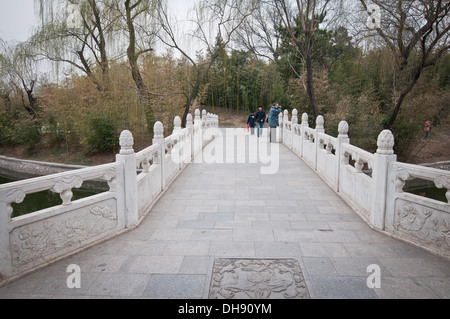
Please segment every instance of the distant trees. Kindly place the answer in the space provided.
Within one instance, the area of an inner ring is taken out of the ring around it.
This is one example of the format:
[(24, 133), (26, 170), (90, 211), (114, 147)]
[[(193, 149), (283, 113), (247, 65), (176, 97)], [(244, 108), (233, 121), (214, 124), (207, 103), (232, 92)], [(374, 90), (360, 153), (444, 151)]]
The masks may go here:
[[(417, 83), (425, 68), (435, 65), (442, 55), (447, 54), (450, 48), (450, 2), (443, 0), (430, 1), (426, 0), (402, 0), (396, 1), (380, 0), (371, 1), (383, 11), (375, 34), (391, 53), (395, 67), (395, 78), (392, 89), (393, 95), (393, 105), (387, 126), (392, 127), (407, 96)], [(367, 0), (360, 0), (363, 7), (368, 10)]]
[[(186, 98), (185, 109), (182, 119), (182, 127), (186, 125), (187, 116), (194, 101), (197, 97), (201, 86), (206, 76), (214, 64), (231, 42), (235, 34), (252, 14), (256, 7), (253, 1), (232, 0), (210, 1), (205, 1), (201, 0), (195, 8), (195, 19), (190, 22), (195, 26), (191, 34), (186, 29), (185, 33), (189, 35), (192, 40), (203, 45), (203, 49), (197, 50), (197, 59), (181, 44), (177, 37), (175, 30), (174, 20), (169, 15), (167, 6), (163, 5), (158, 6), (158, 20), (160, 32), (157, 33), (159, 40), (170, 48), (179, 52), (184, 60), (193, 68), (193, 75), (187, 79), (188, 86), (185, 92)], [(215, 33), (215, 40), (210, 39), (209, 34)]]
[[(326, 115), (327, 131), (336, 133), (339, 120), (346, 119), (352, 127), (351, 136), (354, 143), (371, 151), (376, 145), (376, 136), (384, 126), (392, 129), (397, 139), (396, 152), (406, 157), (412, 144), (420, 132), (423, 120), (433, 118), (436, 124), (449, 113), (445, 100), (450, 96), (450, 2), (442, 0), (344, 0), (340, 1), (320, 0), (213, 0), (197, 0), (185, 21), (174, 18), (169, 0), (35, 0), (41, 23), (27, 42), (16, 44), (2, 43), (0, 62), (0, 118), (3, 126), (9, 124), (8, 110), (20, 108), (21, 112), (14, 114), (41, 121), (59, 134), (54, 141), (64, 140), (67, 148), (78, 143), (94, 150), (99, 146), (85, 146), (101, 139), (90, 138), (95, 132), (114, 131), (131, 127), (135, 128), (138, 142), (150, 134), (156, 119), (163, 121), (167, 130), (171, 130), (173, 115), (183, 116), (183, 126), (194, 105), (250, 111), (261, 104), (266, 108), (277, 100), (286, 109), (294, 108), (312, 115), (311, 121), (320, 114)], [(53, 61), (56, 70), (47, 76), (40, 74), (39, 63)], [(369, 16), (368, 11), (377, 6), (381, 15)]]

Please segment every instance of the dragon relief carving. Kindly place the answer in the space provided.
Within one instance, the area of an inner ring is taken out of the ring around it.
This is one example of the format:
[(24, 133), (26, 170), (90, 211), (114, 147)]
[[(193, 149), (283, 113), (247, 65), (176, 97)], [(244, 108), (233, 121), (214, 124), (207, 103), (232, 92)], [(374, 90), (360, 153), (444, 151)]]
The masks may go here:
[(11, 234), (12, 252), (13, 265), (19, 267), (56, 252), (70, 247), (82, 245), (91, 239), (117, 227), (117, 216), (113, 209), (106, 205), (102, 206), (94, 206), (90, 211), (78, 216), (74, 216), (66, 219), (52, 220), (48, 220), (14, 230)]

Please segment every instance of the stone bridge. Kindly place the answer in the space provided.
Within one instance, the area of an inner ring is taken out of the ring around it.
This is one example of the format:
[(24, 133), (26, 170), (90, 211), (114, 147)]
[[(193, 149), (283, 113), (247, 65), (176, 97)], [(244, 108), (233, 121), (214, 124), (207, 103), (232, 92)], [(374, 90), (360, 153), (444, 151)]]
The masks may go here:
[[(416, 178), (431, 180), (438, 188), (445, 188), (449, 199), (449, 171), (398, 163), (394, 154), (392, 133), (385, 131), (380, 134), (377, 153), (371, 154), (350, 144), (347, 122), (340, 123), (338, 138), (325, 134), (323, 117), (319, 117), (315, 128), (309, 128), (306, 113), (299, 124), (295, 109), (291, 118), (287, 112), (280, 118), (276, 144), (268, 142), (267, 128), (262, 138), (252, 136), (242, 129), (219, 129), (217, 116), (196, 111), (195, 120), (189, 115), (187, 129), (181, 129), (179, 117), (175, 119), (175, 131), (170, 137), (164, 137), (162, 123), (156, 123), (154, 145), (138, 153), (134, 153), (132, 133), (126, 131), (120, 136), (121, 151), (115, 163), (0, 186), (0, 271), (2, 283), (0, 298), (253, 298), (450, 298), (450, 204), (403, 192), (404, 182)], [(62, 205), (11, 220), (12, 202), (20, 203), (26, 195), (48, 189), (61, 195)], [(72, 202), (71, 190), (90, 180), (102, 180), (108, 183), (110, 191)]]

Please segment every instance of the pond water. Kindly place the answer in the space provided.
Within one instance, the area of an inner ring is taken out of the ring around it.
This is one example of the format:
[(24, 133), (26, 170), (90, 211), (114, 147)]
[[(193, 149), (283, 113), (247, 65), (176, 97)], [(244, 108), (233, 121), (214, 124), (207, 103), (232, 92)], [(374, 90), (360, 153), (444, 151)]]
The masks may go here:
[(447, 190), (445, 189), (439, 189), (435, 187), (422, 187), (424, 188), (406, 189), (405, 188), (405, 192), (411, 193), (417, 195), (433, 199), (444, 202), (447, 202), (446, 194)]
[[(55, 206), (61, 205), (62, 201), (59, 194), (51, 192), (50, 190), (41, 192), (27, 195), (22, 203), (18, 204), (14, 203), (12, 204), (13, 212), (11, 218), (19, 217), (20, 216), (38, 211)], [(98, 192), (89, 191), (77, 189), (74, 189), (72, 201), (78, 200), (84, 198), (98, 194)], [(14, 180), (0, 176), (0, 184), (14, 182)]]

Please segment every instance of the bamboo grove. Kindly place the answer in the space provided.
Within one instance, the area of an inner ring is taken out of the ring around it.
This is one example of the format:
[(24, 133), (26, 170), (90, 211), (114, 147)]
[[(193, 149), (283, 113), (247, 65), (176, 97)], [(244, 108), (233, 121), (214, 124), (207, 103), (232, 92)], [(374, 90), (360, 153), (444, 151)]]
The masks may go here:
[(187, 114), (197, 108), (205, 108), (216, 113), (226, 110), (244, 114), (262, 106), (267, 110), (275, 101), (288, 110), (295, 108), (310, 115), (311, 125), (317, 115), (325, 115), (327, 132), (336, 134), (339, 121), (346, 120), (350, 123), (352, 143), (371, 151), (376, 149), (376, 136), (382, 128), (390, 128), (397, 139), (396, 152), (404, 161), (408, 159), (427, 119), (436, 127), (449, 125), (450, 77), (450, 5), (449, 1), (407, 0), (342, 0), (338, 1), (320, 0), (244, 0), (194, 1), (185, 18), (177, 18), (169, 0), (35, 0), (35, 8), (42, 21), (27, 41), (18, 44), (0, 40), (0, 147), (26, 146), (29, 153), (35, 151), (39, 145), (49, 148), (59, 147), (68, 153), (81, 151), (86, 154), (117, 152), (118, 131), (131, 129), (136, 138), (136, 148), (142, 148), (151, 143), (152, 127), (156, 120), (162, 120), (168, 132), (173, 128), (173, 116), (179, 115), (185, 124)]

